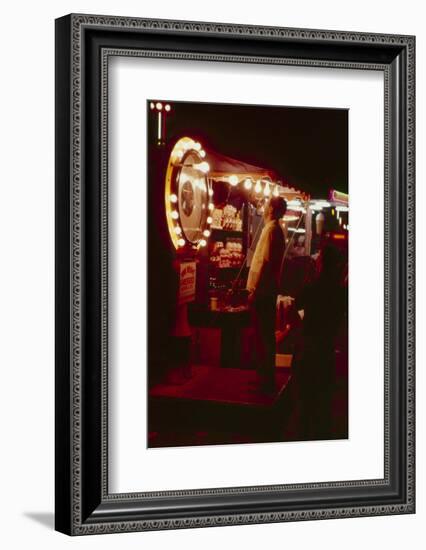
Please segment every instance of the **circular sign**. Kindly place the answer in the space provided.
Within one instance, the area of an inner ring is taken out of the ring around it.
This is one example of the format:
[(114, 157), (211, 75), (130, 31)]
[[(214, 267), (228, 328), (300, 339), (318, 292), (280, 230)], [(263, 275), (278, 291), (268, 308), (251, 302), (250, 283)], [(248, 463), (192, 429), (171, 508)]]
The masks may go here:
[(207, 176), (209, 165), (204, 159), (205, 154), (201, 149), (201, 145), (188, 138), (183, 138), (177, 142), (170, 155), (166, 178), (166, 213), (168, 220), (169, 231), (173, 242), (177, 248), (191, 247), (198, 248), (207, 244), (206, 238), (210, 233), (209, 229), (211, 221), (210, 214), (213, 209), (212, 194)]

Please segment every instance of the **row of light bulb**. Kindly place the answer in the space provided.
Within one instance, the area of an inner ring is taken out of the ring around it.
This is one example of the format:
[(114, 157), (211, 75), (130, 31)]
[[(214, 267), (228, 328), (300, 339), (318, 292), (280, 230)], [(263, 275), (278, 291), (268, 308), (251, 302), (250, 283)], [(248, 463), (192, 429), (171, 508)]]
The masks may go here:
[[(176, 160), (181, 160), (186, 152), (186, 151), (190, 150), (194, 150), (198, 153), (201, 158), (205, 158), (206, 153), (199, 142), (195, 142), (192, 140), (188, 140), (179, 142), (173, 151), (173, 155)], [(210, 168), (209, 164), (205, 160), (193, 167), (204, 173), (209, 172)]]
[[(271, 193), (271, 187), (269, 182), (267, 181), (263, 189), (263, 193), (266, 197), (271, 195), (275, 196), (279, 196), (279, 190), (277, 185), (275, 185)], [(239, 178), (235, 175), (231, 175), (228, 179), (229, 184), (234, 187), (239, 184)], [(253, 186), (253, 180), (250, 178), (246, 178), (244, 181), (244, 188), (247, 190), (251, 190)], [(254, 190), (256, 194), (260, 194), (262, 191), (262, 185), (261, 180), (257, 180), (255, 185)]]
[(150, 109), (153, 110), (162, 111), (164, 107), (164, 109), (167, 113), (168, 112), (171, 110), (171, 106), (168, 104), (162, 105), (164, 104), (160, 102), (154, 103), (155, 102), (150, 102)]

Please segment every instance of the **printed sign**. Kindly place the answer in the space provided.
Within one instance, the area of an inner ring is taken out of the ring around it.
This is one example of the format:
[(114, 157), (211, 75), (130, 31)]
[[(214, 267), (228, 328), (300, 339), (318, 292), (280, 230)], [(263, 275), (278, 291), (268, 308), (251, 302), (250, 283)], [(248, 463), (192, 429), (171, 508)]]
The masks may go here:
[(184, 262), (180, 264), (179, 298), (179, 302), (180, 304), (192, 301), (195, 299), (196, 281), (196, 262)]

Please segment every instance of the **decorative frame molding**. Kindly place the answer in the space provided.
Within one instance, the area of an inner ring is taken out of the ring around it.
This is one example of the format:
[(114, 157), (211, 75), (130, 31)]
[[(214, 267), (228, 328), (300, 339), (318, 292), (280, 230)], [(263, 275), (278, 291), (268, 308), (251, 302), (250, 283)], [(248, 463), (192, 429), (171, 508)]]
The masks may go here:
[[(414, 291), (415, 51), (415, 37), (298, 29), (84, 15), (70, 15), (56, 21), (56, 308), (56, 529), (72, 535), (253, 523), (410, 513), (414, 513), (414, 382)], [(146, 493), (109, 494), (107, 461), (108, 355), (108, 166), (108, 59), (112, 56), (121, 56), (310, 66), (383, 71), (385, 80), (385, 234), (385, 402), (384, 479), (370, 480)], [(180, 512), (172, 506), (177, 497), (187, 499), (187, 509)], [(215, 513), (205, 511), (204, 506), (212, 506), (213, 498), (216, 503)], [(159, 39), (164, 39), (165, 45), (158, 49)], [(94, 210), (87, 205), (94, 202), (98, 205)]]

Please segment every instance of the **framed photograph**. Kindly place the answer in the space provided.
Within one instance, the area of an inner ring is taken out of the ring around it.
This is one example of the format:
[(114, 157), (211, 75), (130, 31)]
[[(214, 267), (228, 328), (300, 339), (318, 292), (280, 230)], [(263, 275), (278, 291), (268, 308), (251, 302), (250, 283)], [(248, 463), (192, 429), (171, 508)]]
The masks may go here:
[(56, 20), (56, 530), (74, 535), (415, 513), (414, 389), (414, 273), (415, 37), (405, 36), (72, 14)]

